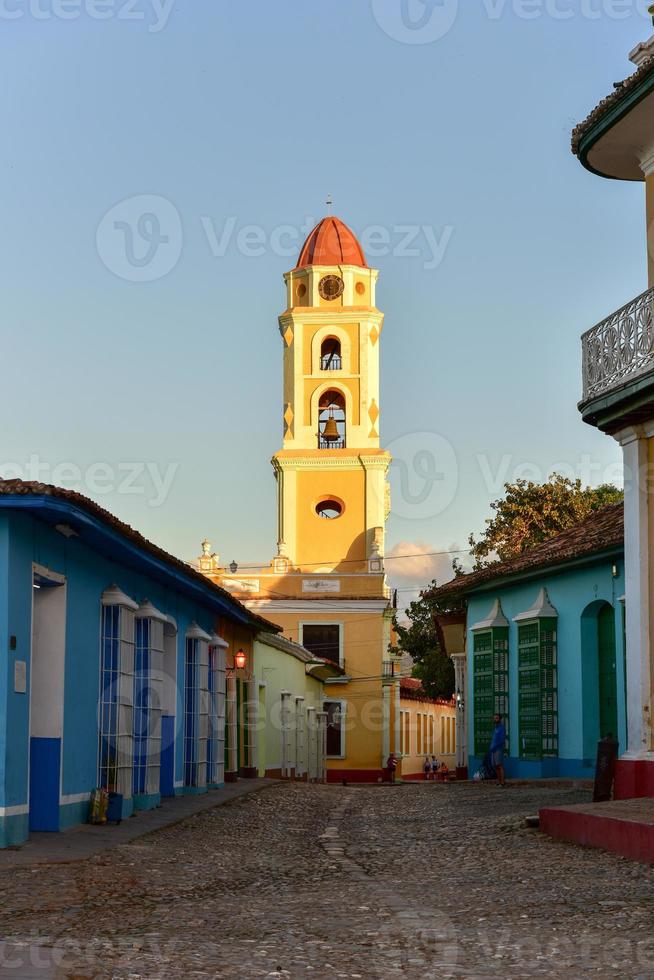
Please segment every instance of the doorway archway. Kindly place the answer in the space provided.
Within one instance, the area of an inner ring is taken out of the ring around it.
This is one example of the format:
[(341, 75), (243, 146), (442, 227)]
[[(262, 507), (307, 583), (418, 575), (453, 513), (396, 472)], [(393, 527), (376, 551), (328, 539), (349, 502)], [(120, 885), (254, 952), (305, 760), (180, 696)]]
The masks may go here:
[(617, 739), (618, 735), (617, 681), (616, 662), (616, 624), (614, 607), (606, 601), (598, 600), (586, 606), (581, 618), (582, 662), (582, 701), (584, 756), (591, 759), (595, 756), (597, 741), (609, 735)]

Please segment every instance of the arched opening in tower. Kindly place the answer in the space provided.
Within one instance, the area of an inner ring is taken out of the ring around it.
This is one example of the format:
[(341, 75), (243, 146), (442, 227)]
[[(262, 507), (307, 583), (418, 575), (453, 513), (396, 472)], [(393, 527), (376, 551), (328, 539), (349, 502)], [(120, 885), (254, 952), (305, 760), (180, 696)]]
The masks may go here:
[(335, 337), (327, 337), (323, 342), (321, 348), (321, 370), (326, 371), (334, 371), (342, 369), (342, 363), (341, 344), (339, 339)]
[(346, 445), (346, 420), (345, 399), (342, 393), (336, 390), (329, 390), (322, 395), (319, 402), (319, 420), (318, 449), (344, 449)]

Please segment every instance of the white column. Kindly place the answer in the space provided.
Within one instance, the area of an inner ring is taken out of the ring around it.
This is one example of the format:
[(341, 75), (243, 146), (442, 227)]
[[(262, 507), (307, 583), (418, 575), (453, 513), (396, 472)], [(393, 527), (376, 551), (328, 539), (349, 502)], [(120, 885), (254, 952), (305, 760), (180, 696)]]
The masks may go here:
[(295, 699), (295, 746), (296, 778), (301, 778), (306, 771), (305, 732), (305, 720), (304, 697), (298, 695)]
[(635, 427), (618, 434), (624, 456), (624, 515), (626, 603), (626, 672), (628, 740), (626, 758), (644, 758), (652, 749), (651, 719), (652, 659), (651, 650), (653, 609), (650, 579), (650, 505), (654, 504), (654, 499), (648, 492), (649, 467), (647, 434), (642, 427)]
[(232, 670), (227, 677), (226, 711), (229, 749), (228, 747), (228, 772), (238, 774), (238, 767), (237, 714), (236, 679)]
[(249, 753), (247, 765), (258, 772), (258, 712), (259, 708), (258, 689), (258, 682), (256, 678), (251, 678), (248, 682), (247, 727), (248, 734), (247, 741), (249, 748)]
[(318, 776), (319, 782), (324, 783), (327, 781), (326, 755), (327, 749), (327, 712), (317, 712), (318, 724), (318, 770), (319, 774)]
[(318, 730), (318, 723), (315, 707), (312, 706), (307, 709), (307, 726), (308, 748), (308, 781), (313, 782), (318, 779), (319, 771)]
[(384, 767), (390, 754), (390, 714), (391, 692), (390, 685), (385, 684), (382, 689), (382, 767)]
[(290, 778), (291, 772), (291, 759), (290, 736), (291, 723), (290, 716), (290, 704), (291, 692), (281, 691), (281, 723), (282, 749), (281, 772), (282, 778)]
[[(402, 722), (400, 705), (401, 703), (401, 688), (399, 679), (394, 685), (394, 753), (399, 758), (401, 754), (401, 726)], [(382, 760), (385, 764), (386, 759)]]
[(456, 731), (455, 735), (456, 747), (456, 767), (464, 767), (468, 765), (467, 743), (466, 706), (467, 674), (467, 661), (465, 652), (451, 655), (455, 668), (455, 686), (457, 693)]

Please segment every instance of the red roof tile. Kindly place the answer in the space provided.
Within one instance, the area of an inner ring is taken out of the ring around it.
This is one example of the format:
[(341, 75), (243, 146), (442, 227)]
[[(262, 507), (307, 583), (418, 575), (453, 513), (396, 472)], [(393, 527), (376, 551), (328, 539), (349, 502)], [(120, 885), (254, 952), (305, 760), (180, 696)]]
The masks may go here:
[(518, 576), (586, 557), (623, 547), (624, 543), (623, 503), (615, 503), (594, 511), (581, 523), (507, 561), (494, 563), (478, 571), (463, 575), (433, 590), (430, 594), (439, 599), (469, 593), (487, 582), (499, 580), (511, 576)]
[(353, 265), (366, 268), (367, 264), (363, 250), (356, 236), (348, 226), (335, 216), (330, 216), (321, 220), (308, 236), (301, 250), (296, 267), (303, 268), (314, 265)]
[(646, 60), (637, 70), (623, 81), (616, 83), (614, 91), (600, 102), (585, 119), (574, 128), (572, 135), (572, 150), (575, 155), (579, 154), (581, 140), (596, 122), (600, 119), (627, 94), (639, 85), (642, 80), (654, 70), (654, 56)]

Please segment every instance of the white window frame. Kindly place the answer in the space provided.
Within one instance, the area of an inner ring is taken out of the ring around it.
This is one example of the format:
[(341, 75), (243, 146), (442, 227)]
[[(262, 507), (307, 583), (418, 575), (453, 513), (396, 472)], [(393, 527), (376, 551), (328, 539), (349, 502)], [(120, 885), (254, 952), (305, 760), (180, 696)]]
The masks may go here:
[(229, 645), (220, 637), (213, 633), (209, 647), (208, 677), (210, 682), (209, 699), (209, 719), (207, 771), (207, 785), (223, 785), (225, 778), (225, 735), (226, 713), (226, 651)]
[[(147, 718), (148, 726), (146, 734), (145, 777), (143, 790), (136, 788), (137, 770), (135, 765), (133, 772), (133, 795), (156, 795), (160, 792), (161, 769), (161, 724), (163, 689), (164, 627), (167, 617), (146, 600), (138, 609), (135, 614), (134, 681), (134, 695), (138, 679), (136, 657), (137, 620), (148, 621), (147, 674), (144, 678), (147, 695)], [(136, 706), (134, 697), (134, 745), (136, 745)]]
[[(126, 799), (130, 799), (132, 795), (133, 747), (133, 712), (135, 617), (138, 604), (114, 585), (103, 592), (101, 603), (99, 666), (98, 756), (97, 761), (98, 786), (109, 789), (109, 764), (103, 766), (103, 743), (105, 739), (114, 740), (116, 779), (113, 783), (114, 790)], [(105, 624), (109, 609), (117, 609), (118, 625), (116, 637), (118, 644), (115, 678), (117, 684), (115, 700), (106, 697), (105, 670)], [(115, 706), (115, 729), (111, 724), (111, 709)]]
[(298, 622), (298, 642), (303, 646), (303, 635), (305, 626), (337, 626), (339, 629), (339, 667), (343, 670), (345, 661), (344, 648), (344, 639), (345, 625), (344, 621), (324, 620), (307, 620)]
[(323, 707), (328, 704), (336, 704), (340, 706), (342, 722), (341, 729), (341, 753), (337, 755), (332, 755), (326, 754), (326, 758), (331, 760), (336, 759), (344, 760), (347, 756), (346, 738), (347, 704), (347, 700), (329, 697), (323, 698)]
[[(209, 722), (208, 653), (211, 637), (196, 624), (192, 623), (185, 635), (183, 714), (184, 722), (183, 736), (184, 752), (184, 786), (188, 788), (205, 788), (207, 772), (207, 746)], [(195, 660), (192, 712), (194, 719), (192, 740), (187, 734), (188, 704), (188, 679), (189, 643), (193, 649)], [(191, 767), (189, 777), (187, 766)]]

